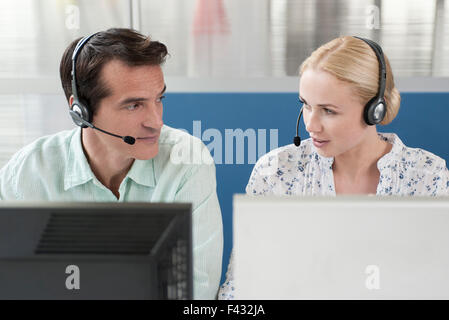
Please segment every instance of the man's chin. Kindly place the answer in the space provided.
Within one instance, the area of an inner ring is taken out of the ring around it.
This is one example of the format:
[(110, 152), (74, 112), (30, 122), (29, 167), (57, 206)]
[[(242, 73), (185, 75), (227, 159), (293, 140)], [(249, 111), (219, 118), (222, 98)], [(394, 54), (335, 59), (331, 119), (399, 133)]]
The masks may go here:
[(134, 155), (134, 158), (138, 160), (149, 160), (157, 156), (159, 150), (157, 145), (156, 147), (152, 147), (151, 150), (146, 150), (138, 152), (137, 151)]

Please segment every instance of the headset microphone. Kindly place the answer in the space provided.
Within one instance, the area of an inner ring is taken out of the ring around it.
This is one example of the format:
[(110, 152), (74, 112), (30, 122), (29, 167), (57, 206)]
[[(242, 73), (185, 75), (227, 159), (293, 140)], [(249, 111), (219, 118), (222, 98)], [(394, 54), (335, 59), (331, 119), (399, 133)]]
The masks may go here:
[(302, 115), (303, 111), (303, 106), (301, 109), (297, 120), (296, 135), (293, 140), (294, 143), (296, 147), (299, 147), (301, 142), (301, 138), (299, 137), (299, 133), (298, 131), (300, 119)]
[(73, 101), (70, 107), (70, 111), (69, 112), (72, 119), (76, 125), (82, 127), (80, 128), (85, 128), (89, 127), (109, 135), (122, 139), (126, 143), (132, 145), (134, 144), (136, 139), (131, 136), (122, 136), (108, 132), (99, 128), (95, 127), (91, 122), (93, 117), (92, 112), (87, 103), (80, 101), (78, 97), (76, 78), (76, 59), (78, 55), (83, 47), (91, 38), (98, 33), (95, 33), (91, 35), (83, 38), (77, 43), (72, 56), (72, 69), (71, 73), (72, 79), (72, 89)]
[(102, 129), (96, 127), (91, 123), (86, 121), (80, 117), (78, 112), (73, 110), (69, 110), (70, 114), (73, 120), (78, 122), (82, 124), (86, 127), (89, 127), (104, 133), (121, 139), (128, 144), (132, 145), (134, 144), (136, 139), (134, 137), (130, 136), (122, 136), (111, 133)]

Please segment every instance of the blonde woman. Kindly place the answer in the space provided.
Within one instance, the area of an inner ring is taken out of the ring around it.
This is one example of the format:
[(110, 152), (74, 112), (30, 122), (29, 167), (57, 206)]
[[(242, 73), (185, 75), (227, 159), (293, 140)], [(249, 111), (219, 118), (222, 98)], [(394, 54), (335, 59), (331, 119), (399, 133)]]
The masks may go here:
[[(318, 195), (363, 194), (416, 196), (424, 195), (435, 196), (449, 195), (449, 172), (443, 159), (425, 150), (406, 147), (395, 133), (377, 133), (376, 124), (385, 125), (391, 122), (397, 114), (400, 106), (400, 95), (395, 86), (392, 70), (387, 57), (383, 53), (379, 45), (370, 40), (351, 36), (343, 36), (330, 41), (313, 52), (300, 66), (299, 98), (303, 104), (301, 111), (304, 117), (304, 122), (310, 138), (300, 143), (295, 136), (295, 143), (273, 150), (259, 159), (254, 168), (246, 188), (247, 195)], [(234, 288), (232, 264), (234, 260), (231, 253), (226, 282), (220, 287), (218, 299), (232, 299), (238, 287)]]

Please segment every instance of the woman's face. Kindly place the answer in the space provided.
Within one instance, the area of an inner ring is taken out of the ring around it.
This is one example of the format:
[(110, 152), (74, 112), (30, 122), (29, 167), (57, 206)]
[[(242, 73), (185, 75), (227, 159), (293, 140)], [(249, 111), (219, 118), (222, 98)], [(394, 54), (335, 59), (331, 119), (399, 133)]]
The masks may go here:
[(304, 103), (303, 115), (306, 128), (313, 140), (313, 143), (320, 155), (326, 157), (336, 157), (356, 148), (366, 137), (369, 130), (363, 119), (363, 106), (355, 95), (349, 84), (341, 81), (332, 75), (322, 70), (307, 69), (302, 75), (300, 79), (300, 98)]

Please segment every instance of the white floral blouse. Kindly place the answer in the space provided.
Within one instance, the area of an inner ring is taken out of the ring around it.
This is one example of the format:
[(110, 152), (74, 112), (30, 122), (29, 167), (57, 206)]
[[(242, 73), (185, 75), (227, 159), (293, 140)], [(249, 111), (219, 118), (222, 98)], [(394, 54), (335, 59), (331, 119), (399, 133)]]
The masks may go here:
[[(318, 155), (311, 139), (307, 139), (298, 147), (292, 144), (273, 150), (259, 159), (253, 170), (246, 189), (246, 194), (259, 195), (336, 195), (332, 167), (334, 158), (326, 158)], [(379, 133), (380, 138), (392, 144), (392, 150), (382, 157), (377, 164), (380, 174), (376, 195), (427, 196), (449, 196), (449, 172), (443, 159), (427, 151), (417, 148), (410, 148), (404, 145), (397, 135), (392, 133)], [(232, 252), (226, 275), (226, 280), (219, 289), (218, 299), (234, 299), (233, 255)]]

